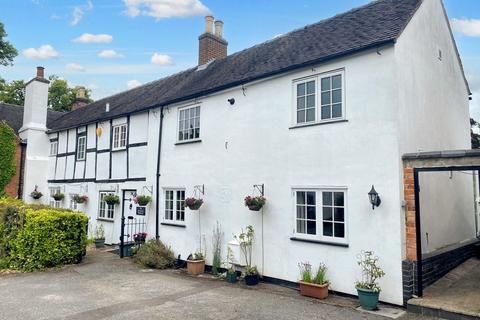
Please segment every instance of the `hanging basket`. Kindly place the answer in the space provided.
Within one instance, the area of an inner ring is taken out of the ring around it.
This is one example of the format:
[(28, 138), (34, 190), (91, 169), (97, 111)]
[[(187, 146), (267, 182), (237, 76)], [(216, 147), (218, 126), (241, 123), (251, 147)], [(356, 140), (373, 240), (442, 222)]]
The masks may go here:
[(82, 204), (88, 201), (88, 196), (86, 195), (81, 195), (76, 194), (73, 198), (74, 202), (78, 204)]
[(53, 195), (52, 196), (55, 201), (62, 201), (64, 198), (64, 194), (62, 193), (56, 193)]
[(186, 206), (191, 210), (199, 210), (203, 203), (203, 199), (197, 199), (192, 197), (190, 198), (186, 198), (185, 201)]
[(34, 199), (36, 200), (40, 199), (43, 195), (41, 192), (34, 190), (36, 191), (31, 192), (30, 196)]
[(120, 203), (120, 200), (118, 196), (114, 194), (109, 194), (105, 196), (104, 195), (103, 200), (109, 205), (115, 205)]
[(266, 198), (262, 196), (247, 196), (244, 200), (246, 206), (252, 211), (260, 211), (265, 204), (266, 202)]
[(149, 204), (151, 200), (151, 197), (149, 196), (143, 195), (139, 195), (134, 198), (134, 202), (141, 206), (145, 206)]

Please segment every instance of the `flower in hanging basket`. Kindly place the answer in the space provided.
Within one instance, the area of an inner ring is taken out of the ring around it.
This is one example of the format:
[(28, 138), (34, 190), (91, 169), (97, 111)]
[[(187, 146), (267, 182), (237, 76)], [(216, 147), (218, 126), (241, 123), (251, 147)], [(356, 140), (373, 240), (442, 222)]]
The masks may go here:
[(186, 206), (191, 210), (197, 210), (201, 207), (203, 203), (203, 199), (197, 199), (193, 197), (189, 197), (191, 198), (186, 198), (185, 201)]
[(108, 205), (112, 205), (119, 204), (120, 202), (119, 196), (116, 195), (112, 193), (111, 193), (104, 196), (103, 199)]
[(262, 196), (246, 196), (244, 200), (245, 204), (250, 210), (255, 211), (260, 211), (260, 209), (264, 206), (266, 202), (266, 198)]
[(34, 191), (31, 192), (30, 195), (33, 199), (37, 200), (41, 198), (44, 195), (39, 191), (37, 190), (37, 186), (36, 185)]
[(135, 242), (140, 243), (146, 242), (145, 241), (147, 237), (147, 233), (143, 232), (139, 233), (135, 233), (133, 237)]
[(135, 203), (141, 206), (145, 206), (149, 204), (151, 200), (151, 197), (146, 195), (139, 195), (135, 197), (134, 196), (133, 200)]
[(78, 194), (74, 195), (73, 199), (75, 203), (80, 204), (84, 203), (88, 201), (88, 196), (86, 195), (81, 195)]
[(65, 197), (63, 193), (58, 192), (54, 194), (53, 193), (52, 198), (56, 201), (62, 201), (64, 198)]

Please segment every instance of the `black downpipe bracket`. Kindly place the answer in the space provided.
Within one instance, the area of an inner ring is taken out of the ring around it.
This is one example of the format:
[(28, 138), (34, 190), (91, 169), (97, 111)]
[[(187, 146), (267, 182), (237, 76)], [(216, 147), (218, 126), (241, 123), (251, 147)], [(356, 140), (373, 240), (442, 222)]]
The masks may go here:
[(156, 206), (156, 215), (155, 236), (158, 241), (159, 237), (159, 200), (160, 194), (159, 189), (160, 167), (161, 144), (162, 143), (163, 121), (164, 115), (163, 111), (163, 107), (160, 107), (160, 115), (159, 134), (158, 147), (157, 158), (156, 179), (156, 200), (155, 198), (156, 203), (155, 208)]

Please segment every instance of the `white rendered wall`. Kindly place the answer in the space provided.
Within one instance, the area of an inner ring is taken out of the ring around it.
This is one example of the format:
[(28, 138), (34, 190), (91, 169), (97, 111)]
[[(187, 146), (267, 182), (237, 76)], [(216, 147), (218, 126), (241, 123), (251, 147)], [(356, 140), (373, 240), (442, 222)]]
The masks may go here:
[[(399, 138), (400, 154), (422, 151), (429, 151), (463, 149), (470, 149), (470, 134), (468, 93), (446, 17), (440, 0), (425, 0), (406, 28), (395, 46), (395, 55), (397, 68), (398, 97), (399, 109), (398, 117), (400, 132)], [(422, 250), (427, 253), (444, 246), (475, 237), (473, 184), (471, 176), (455, 172), (450, 180), (447, 174), (420, 174)], [(428, 245), (426, 232), (429, 234)], [(438, 56), (441, 49), (441, 60)]]

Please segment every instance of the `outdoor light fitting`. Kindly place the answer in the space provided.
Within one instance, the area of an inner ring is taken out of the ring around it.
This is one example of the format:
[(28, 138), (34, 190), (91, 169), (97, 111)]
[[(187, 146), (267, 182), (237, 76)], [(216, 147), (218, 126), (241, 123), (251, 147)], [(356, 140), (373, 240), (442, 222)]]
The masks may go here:
[(381, 200), (379, 195), (376, 191), (373, 185), (369, 193), (368, 194), (370, 202), (372, 204), (372, 208), (374, 211), (374, 208), (379, 206), (381, 204)]
[(235, 103), (235, 99), (233, 98), (228, 99), (226, 100), (231, 104), (229, 105), (234, 105)]

